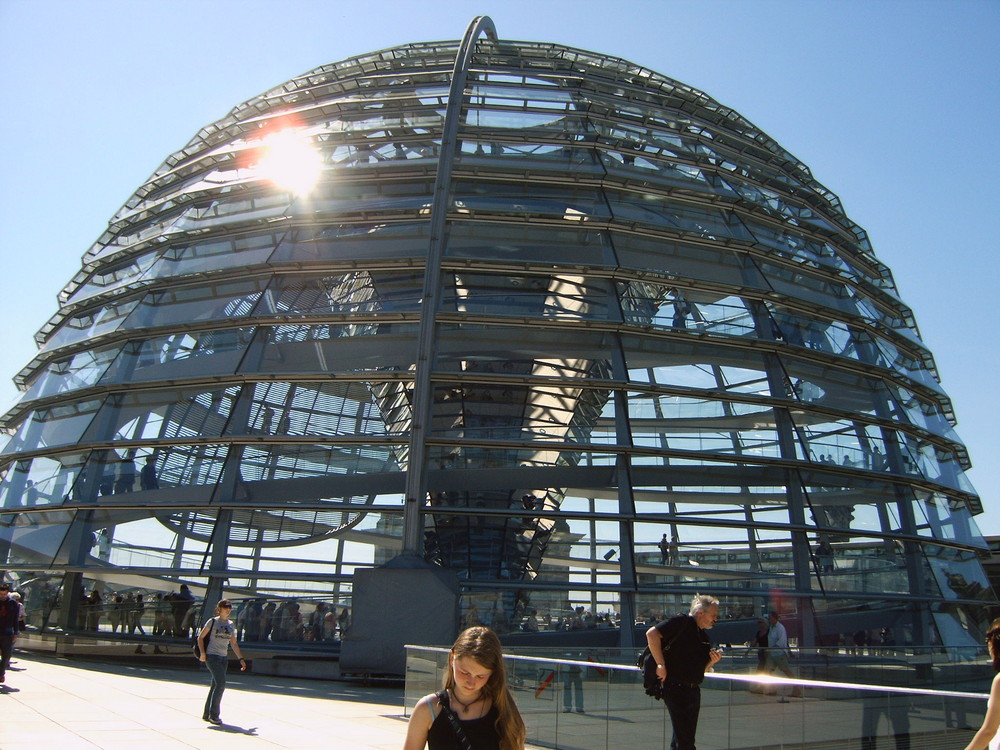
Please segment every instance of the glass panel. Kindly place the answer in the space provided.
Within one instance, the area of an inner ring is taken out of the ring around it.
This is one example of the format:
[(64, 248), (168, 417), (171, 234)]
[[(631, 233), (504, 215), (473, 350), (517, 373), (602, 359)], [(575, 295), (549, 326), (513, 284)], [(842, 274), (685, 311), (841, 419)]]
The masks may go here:
[[(388, 428), (375, 401), (377, 389), (380, 403), (385, 403), (385, 393), (393, 384), (386, 384), (379, 388), (371, 385), (356, 383), (299, 383), (270, 382), (254, 384), (253, 389), (253, 405), (250, 410), (249, 423), (233, 422), (226, 427), (226, 434), (248, 434), (314, 436), (336, 436), (385, 435)], [(393, 425), (397, 431), (400, 425)]]
[(835, 464), (850, 468), (862, 468), (870, 470), (885, 469), (885, 444), (878, 428), (845, 420), (826, 420), (823, 416), (799, 410), (790, 410), (789, 414), (793, 420), (802, 454), (809, 460), (824, 464)]
[[(8, 570), (27, 565), (48, 568), (53, 565), (67, 564), (69, 561), (65, 554), (59, 554), (64, 542), (72, 527), (76, 514), (72, 511), (49, 508), (39, 512), (7, 514), (0, 515), (0, 543), (9, 547), (7, 566)], [(81, 543), (88, 546), (92, 540), (88, 536)]]
[(64, 320), (55, 331), (47, 339), (42, 351), (44, 353), (68, 345), (76, 343), (112, 332), (118, 329), (130, 313), (139, 303), (139, 297), (109, 303), (101, 307), (78, 313)]
[(249, 372), (302, 373), (407, 371), (412, 368), (415, 357), (417, 325), (397, 323), (383, 324), (368, 323), (355, 325), (284, 325), (261, 329), (239, 370)]
[[(213, 487), (218, 482), (230, 445), (210, 445), (196, 446), (175, 446), (158, 451), (157, 462), (160, 487), (189, 487), (202, 485)], [(207, 502), (208, 496), (198, 495), (200, 502)], [(195, 496), (189, 496), (189, 503), (194, 500)], [(179, 500), (181, 496), (175, 495)]]
[(770, 395), (763, 358), (761, 354), (743, 349), (731, 348), (702, 342), (692, 343), (653, 339), (648, 337), (621, 336), (631, 382), (714, 390), (722, 388), (729, 391), (765, 396)]
[[(342, 445), (330, 444), (315, 445), (287, 444), (265, 446), (255, 445), (244, 447), (240, 463), (240, 477), (247, 482), (256, 482), (306, 477), (321, 477), (329, 475), (374, 474), (398, 471), (396, 453), (400, 448), (384, 445), (346, 444)], [(322, 497), (323, 491), (336, 492), (337, 483), (325, 483), (313, 486), (311, 492), (303, 488), (302, 492), (315, 497)], [(271, 491), (279, 491), (276, 485)]]
[(456, 221), (451, 224), (445, 253), (446, 257), (463, 258), (503, 259), (515, 262), (519, 261), (584, 264), (589, 266), (611, 265), (607, 252), (608, 239), (605, 232), (593, 229), (540, 227), (523, 224), (497, 224)]
[(17, 461), (10, 465), (3, 482), (0, 486), (0, 507), (11, 508), (44, 506), (61, 504), (69, 498), (72, 491), (72, 498), (78, 501), (80, 497), (79, 489), (75, 483), (86, 459), (86, 453), (74, 453), (55, 456), (38, 456), (34, 458)]
[(124, 347), (121, 354), (101, 379), (102, 384), (165, 380), (188, 377), (201, 377), (230, 374), (234, 372), (253, 333), (253, 328), (237, 328), (200, 331), (180, 332), (129, 343)]
[(165, 249), (145, 276), (150, 279), (169, 278), (191, 274), (197, 274), (237, 267), (244, 268), (264, 263), (268, 260), (279, 240), (280, 235), (269, 234), (243, 236), (230, 239), (223, 238)]
[[(318, 214), (332, 214), (345, 217), (353, 215), (362, 220), (370, 220), (371, 214), (383, 214), (388, 217), (394, 214), (415, 218), (418, 211), (428, 206), (433, 192), (433, 184), (429, 181), (397, 178), (391, 181), (328, 181), (310, 196), (310, 207)], [(275, 258), (281, 255), (280, 249)]]
[(751, 236), (739, 220), (733, 215), (721, 210), (712, 210), (680, 203), (661, 195), (652, 193), (638, 194), (608, 190), (608, 199), (614, 208), (614, 218), (620, 222), (634, 222), (673, 230), (700, 238), (721, 241), (728, 239), (751, 240)]
[(245, 281), (215, 284), (208, 286), (189, 286), (150, 293), (145, 296), (126, 321), (125, 328), (144, 328), (213, 320), (224, 320), (249, 316), (261, 294), (266, 281), (259, 279)]
[(907, 421), (916, 426), (958, 442), (958, 438), (949, 419), (944, 412), (940, 404), (919, 396), (910, 390), (894, 383), (886, 383), (885, 386), (890, 395), (889, 405), (891, 416), (898, 421)]
[(332, 259), (393, 258), (422, 258), (426, 256), (429, 241), (427, 221), (418, 224), (398, 223), (383, 224), (366, 221), (358, 223), (348, 223), (329, 226), (297, 230), (291, 234), (291, 239), (282, 241), (274, 252), (273, 262), (319, 263), (328, 265)]
[(789, 382), (794, 397), (806, 403), (815, 404), (853, 413), (875, 415), (881, 413), (883, 401), (877, 381), (866, 376), (846, 371), (842, 371), (820, 364), (811, 363), (782, 354), (780, 360)]
[(474, 128), (493, 129), (511, 129), (540, 135), (549, 134), (567, 135), (574, 134), (586, 134), (589, 130), (586, 117), (576, 115), (564, 115), (559, 112), (544, 113), (540, 112), (527, 112), (516, 110), (501, 111), (496, 109), (472, 108), (467, 110), (463, 127), (475, 133)]
[(72, 303), (77, 304), (93, 296), (109, 292), (137, 282), (143, 277), (156, 260), (159, 250), (134, 256), (101, 267), (88, 277), (86, 281), (78, 286), (68, 300)]
[(775, 338), (793, 346), (805, 347), (828, 354), (850, 357), (854, 359), (863, 359), (850, 330), (845, 324), (818, 319), (771, 303), (765, 303), (771, 316), (771, 328)]
[(610, 364), (606, 359), (615, 339), (608, 334), (599, 332), (579, 332), (570, 339), (560, 330), (535, 329), (529, 339), (523, 335), (523, 329), (496, 325), (487, 326), (465, 325), (440, 325), (437, 370), (463, 370), (467, 372), (492, 372), (541, 378), (559, 378), (569, 380), (582, 380), (605, 379), (610, 377)]
[(610, 218), (606, 202), (598, 190), (584, 187), (549, 187), (536, 184), (472, 182), (456, 179), (453, 191), (455, 209), (458, 214), (469, 213), (486, 218), (498, 214), (524, 218), (546, 216), (572, 222), (580, 222), (592, 218), (605, 220)]
[(689, 330), (717, 335), (751, 337), (756, 338), (755, 324), (751, 314), (743, 300), (737, 297), (716, 295), (644, 282), (631, 282), (618, 285), (621, 302), (626, 321), (633, 324), (662, 329)]
[(581, 276), (564, 275), (556, 277), (461, 273), (447, 276), (442, 294), (442, 310), (463, 313), (557, 319), (588, 319), (607, 320), (609, 315), (608, 291), (606, 282)]
[(772, 409), (764, 406), (676, 396), (653, 396), (649, 394), (630, 393), (628, 398), (632, 437), (635, 445), (679, 450), (759, 456), (782, 457)]
[(203, 436), (219, 436), (229, 414), (229, 406), (236, 397), (240, 387), (231, 386), (208, 391), (197, 389), (162, 391), (138, 391), (109, 397), (84, 437), (88, 441), (130, 441), (185, 437), (195, 434)]
[[(660, 191), (694, 191), (699, 194), (710, 193), (734, 198), (734, 192), (728, 183), (717, 175), (687, 164), (681, 164), (672, 159), (665, 161), (656, 157), (658, 149), (654, 146), (641, 144), (635, 141), (626, 141), (610, 146), (603, 146), (599, 153), (609, 173), (628, 180), (631, 186)], [(646, 173), (641, 175), (636, 172)]]
[[(709, 632), (713, 642), (727, 645), (723, 659), (701, 685), (701, 716), (698, 726), (698, 742), (708, 747), (796, 747), (814, 745), (843, 748), (957, 747), (963, 745), (986, 711), (985, 695), (971, 697), (958, 682), (928, 681), (927, 670), (906, 661), (897, 643), (839, 650), (831, 647), (815, 654), (795, 651), (791, 678), (771, 676), (761, 685), (756, 647), (743, 648), (742, 640), (720, 632), (728, 623), (721, 621)], [(585, 655), (571, 649), (554, 654), (543, 648), (505, 647), (504, 665), (510, 691), (526, 724), (528, 745), (596, 750), (634, 745), (638, 736), (644, 746), (668, 747), (673, 727), (661, 702), (645, 695), (641, 675), (631, 663), (636, 653), (611, 648), (587, 649)], [(448, 666), (448, 648), (407, 647), (405, 710), (408, 715), (421, 697), (438, 690)], [(962, 667), (987, 670), (986, 658), (980, 646), (957, 658), (958, 650), (950, 655), (953, 663), (973, 659), (979, 663)], [(914, 656), (925, 663), (934, 662), (934, 672), (949, 671), (947, 658), (925, 650)], [(891, 687), (901, 673), (908, 687)], [(760, 722), (762, 712), (778, 720)], [(575, 712), (577, 698), (584, 716)], [(827, 666), (836, 661), (835, 673)]]
[(525, 174), (538, 174), (550, 171), (564, 178), (567, 173), (575, 173), (597, 177), (605, 173), (597, 160), (597, 155), (589, 144), (572, 141), (559, 144), (538, 142), (526, 143), (507, 143), (465, 138), (460, 145), (461, 151), (455, 163), (464, 169), (475, 169), (481, 174), (488, 177), (491, 171), (508, 174), (513, 170), (523, 170)]
[(99, 400), (89, 400), (76, 403), (63, 403), (31, 412), (20, 425), (4, 448), (5, 454), (10, 454), (35, 450), (42, 448), (73, 444), (80, 440), (101, 404)]
[(321, 315), (331, 313), (419, 312), (423, 283), (423, 274), (357, 271), (351, 273), (326, 276), (322, 278), (289, 276), (276, 277), (270, 287), (264, 294), (255, 315)]
[(920, 490), (916, 492), (920, 510), (918, 523), (925, 532), (937, 539), (953, 541), (982, 549), (989, 548), (972, 518), (966, 499), (951, 498), (941, 493), (931, 493)]
[(120, 350), (120, 346), (110, 346), (80, 352), (69, 358), (50, 363), (32, 382), (22, 401), (28, 401), (91, 386), (97, 383)]
[(640, 110), (629, 107), (621, 110), (622, 100), (615, 101), (615, 108), (622, 112), (634, 112), (637, 123), (622, 122), (600, 119), (594, 121), (594, 128), (600, 133), (602, 141), (621, 142), (627, 144), (640, 144), (645, 153), (658, 155), (667, 159), (676, 159), (696, 160), (718, 155), (714, 149), (717, 144), (710, 144), (680, 129), (675, 129), (675, 124), (665, 127), (660, 117), (651, 110)]
[[(950, 600), (959, 599), (990, 603), (996, 600), (995, 594), (975, 554), (968, 551), (934, 545), (924, 546), (924, 551), (929, 563), (934, 579), (945, 598)], [(988, 625), (988, 614), (984, 610), (975, 620), (980, 627)]]

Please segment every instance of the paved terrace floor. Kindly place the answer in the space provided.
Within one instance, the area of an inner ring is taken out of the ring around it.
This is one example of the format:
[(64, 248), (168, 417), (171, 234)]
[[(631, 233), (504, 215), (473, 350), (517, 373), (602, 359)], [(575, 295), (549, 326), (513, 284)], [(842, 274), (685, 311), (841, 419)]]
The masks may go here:
[(280, 748), (358, 750), (401, 750), (406, 732), (402, 687), (373, 687), (350, 683), (301, 680), (240, 673), (234, 665), (230, 668), (222, 709), (223, 726), (213, 726), (200, 720), (209, 682), (207, 671), (81, 661), (17, 652), (0, 693), (0, 748), (47, 748), (51, 750), (136, 750), (180, 750), (203, 749), (274, 750)]

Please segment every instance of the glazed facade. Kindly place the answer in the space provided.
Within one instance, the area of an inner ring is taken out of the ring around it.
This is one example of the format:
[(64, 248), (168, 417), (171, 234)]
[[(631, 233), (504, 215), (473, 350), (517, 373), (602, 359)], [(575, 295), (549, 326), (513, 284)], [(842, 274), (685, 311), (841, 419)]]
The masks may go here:
[[(350, 606), (353, 572), (407, 553), (458, 571), (464, 616), (513, 629), (532, 608), (551, 629), (579, 605), (609, 626), (683, 609), (694, 592), (716, 594), (731, 617), (750, 618), (779, 602), (798, 621), (801, 643), (816, 643), (891, 619), (899, 638), (915, 644), (978, 644), (989, 587), (977, 557), (986, 547), (972, 518), (980, 509), (948, 400), (910, 312), (863, 232), (805, 166), (745, 119), (695, 89), (620, 59), (551, 44), (494, 41), (480, 18), (462, 42), (407, 45), (320, 67), (238, 106), (167, 159), (118, 212), (61, 294), (59, 310), (37, 335), (40, 352), (16, 377), (24, 396), (5, 416), (0, 530), (6, 570), (50, 609), (44, 625), (87, 629), (79, 591), (165, 593), (185, 583), (199, 596)], [(306, 195), (277, 187), (262, 168), (267, 138), (279, 131), (305, 143), (322, 160), (318, 184)]]

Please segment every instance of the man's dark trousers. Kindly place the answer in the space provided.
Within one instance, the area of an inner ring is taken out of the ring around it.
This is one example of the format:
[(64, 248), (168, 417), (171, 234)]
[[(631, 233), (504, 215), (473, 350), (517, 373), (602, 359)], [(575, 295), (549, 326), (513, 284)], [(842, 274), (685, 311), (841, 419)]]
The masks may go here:
[(8, 668), (13, 650), (13, 643), (14, 639), (12, 635), (0, 635), (0, 679), (5, 678), (5, 673)]
[(668, 681), (664, 684), (663, 693), (664, 701), (671, 718), (673, 729), (673, 737), (670, 746), (671, 750), (696, 750), (695, 739), (700, 709), (700, 687), (696, 685), (691, 685), (672, 683)]

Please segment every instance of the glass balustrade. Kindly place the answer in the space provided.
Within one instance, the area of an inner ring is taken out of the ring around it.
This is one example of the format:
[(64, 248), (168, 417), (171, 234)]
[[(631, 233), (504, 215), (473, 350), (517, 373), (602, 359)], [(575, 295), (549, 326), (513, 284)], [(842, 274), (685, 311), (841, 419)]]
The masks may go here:
[[(727, 651), (716, 672), (708, 674), (702, 687), (697, 746), (704, 750), (767, 748), (814, 748), (875, 750), (879, 748), (964, 748), (983, 720), (991, 671), (982, 654), (938, 653), (936, 662), (928, 651), (904, 654), (843, 655), (845, 669), (838, 672), (830, 666), (832, 653), (814, 652), (796, 654), (791, 663), (797, 679), (756, 675), (756, 650), (738, 648)], [(527, 726), (528, 746), (580, 750), (633, 747), (668, 749), (673, 732), (664, 704), (644, 694), (641, 674), (633, 664), (620, 663), (627, 656), (633, 660), (637, 651), (602, 651), (603, 661), (590, 651), (573, 649), (558, 656), (521, 653), (505, 654), (508, 684)], [(440, 690), (449, 655), (446, 648), (408, 646), (404, 708), (408, 716), (420, 697)], [(940, 673), (934, 688), (922, 687), (935, 672)], [(816, 679), (818, 672), (851, 679)], [(944, 689), (938, 685), (950, 682), (959, 689)]]

